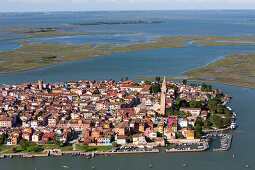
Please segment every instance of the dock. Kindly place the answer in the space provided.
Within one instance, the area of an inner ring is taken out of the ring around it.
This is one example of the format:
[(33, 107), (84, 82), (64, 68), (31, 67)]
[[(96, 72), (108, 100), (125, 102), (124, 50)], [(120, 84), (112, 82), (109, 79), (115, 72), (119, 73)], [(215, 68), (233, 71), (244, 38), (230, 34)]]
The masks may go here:
[(140, 150), (136, 151), (128, 151), (114, 152), (99, 152), (95, 153), (96, 155), (107, 154), (127, 154), (142, 153), (157, 153), (161, 152), (157, 149), (153, 149), (155, 150), (145, 151), (142, 150), (138, 151)]
[(228, 134), (229, 135), (224, 135), (228, 137), (228, 140), (227, 147), (225, 148), (213, 149), (213, 151), (226, 151), (230, 149), (232, 141), (232, 135)]
[(182, 149), (184, 150), (176, 149), (165, 149), (165, 152), (201, 152), (207, 150), (209, 148), (209, 144), (207, 142), (203, 142), (203, 148), (199, 149)]

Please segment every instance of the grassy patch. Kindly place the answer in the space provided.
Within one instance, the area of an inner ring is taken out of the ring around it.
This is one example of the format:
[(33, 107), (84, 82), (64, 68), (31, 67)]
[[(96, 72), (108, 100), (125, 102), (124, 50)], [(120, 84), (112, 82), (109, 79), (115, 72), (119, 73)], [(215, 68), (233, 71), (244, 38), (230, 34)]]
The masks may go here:
[[(88, 152), (97, 151), (105, 151), (109, 150), (113, 148), (113, 146), (88, 146), (87, 150)], [(84, 147), (80, 145), (76, 145), (76, 150), (79, 151), (84, 151)]]
[(247, 45), (245, 46), (251, 45), (255, 45), (255, 38), (251, 37), (244, 36), (240, 37), (235, 37), (217, 36), (204, 36), (203, 35), (204, 39), (196, 40), (196, 41), (192, 43), (195, 44), (203, 46), (240, 46)]
[(60, 149), (62, 151), (72, 151), (73, 149), (72, 145), (62, 146), (61, 146), (54, 144), (43, 144), (42, 146), (44, 150), (56, 149)]

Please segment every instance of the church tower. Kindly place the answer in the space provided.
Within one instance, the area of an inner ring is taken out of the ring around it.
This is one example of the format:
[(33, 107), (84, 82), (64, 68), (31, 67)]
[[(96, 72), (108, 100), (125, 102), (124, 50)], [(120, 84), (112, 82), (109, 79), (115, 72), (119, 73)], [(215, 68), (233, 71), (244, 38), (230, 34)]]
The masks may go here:
[(43, 90), (43, 80), (38, 80), (38, 82), (39, 90)]
[(160, 99), (161, 104), (160, 109), (160, 113), (161, 115), (165, 115), (166, 107), (166, 92), (167, 90), (166, 85), (166, 81), (165, 76), (164, 78), (161, 89), (161, 101)]

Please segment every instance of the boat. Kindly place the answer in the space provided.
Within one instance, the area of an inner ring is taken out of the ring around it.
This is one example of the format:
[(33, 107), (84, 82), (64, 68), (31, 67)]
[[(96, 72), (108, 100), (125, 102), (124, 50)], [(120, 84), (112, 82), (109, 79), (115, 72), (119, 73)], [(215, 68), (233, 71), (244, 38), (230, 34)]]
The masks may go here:
[(244, 167), (249, 168), (249, 165), (245, 164), (247, 165)]
[(185, 163), (181, 166), (186, 167), (187, 165)]
[(62, 168), (70, 168), (67, 166), (62, 166)]
[(234, 153), (232, 157), (235, 158), (235, 157)]
[(150, 163), (149, 168), (152, 168), (152, 165)]
[(34, 155), (23, 155), (23, 158), (34, 158)]
[(235, 122), (232, 122), (230, 126), (231, 129), (235, 129), (237, 126)]

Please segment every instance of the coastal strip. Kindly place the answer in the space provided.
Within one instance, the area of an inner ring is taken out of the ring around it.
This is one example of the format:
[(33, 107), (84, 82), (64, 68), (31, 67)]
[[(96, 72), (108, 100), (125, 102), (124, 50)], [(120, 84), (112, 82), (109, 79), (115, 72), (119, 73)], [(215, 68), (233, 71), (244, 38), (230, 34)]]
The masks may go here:
[(36, 154), (20, 153), (4, 154), (0, 155), (0, 158), (11, 157), (11, 158), (14, 157), (29, 158), (40, 157), (57, 156), (69, 155), (78, 156), (98, 155), (113, 154), (128, 154), (145, 153), (158, 153), (161, 151), (158, 149), (154, 149), (152, 150), (147, 151), (143, 150), (139, 150), (135, 151), (136, 150), (130, 151), (122, 151), (112, 152), (108, 151), (104, 152), (93, 152), (75, 151), (64, 151), (52, 154)]

